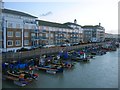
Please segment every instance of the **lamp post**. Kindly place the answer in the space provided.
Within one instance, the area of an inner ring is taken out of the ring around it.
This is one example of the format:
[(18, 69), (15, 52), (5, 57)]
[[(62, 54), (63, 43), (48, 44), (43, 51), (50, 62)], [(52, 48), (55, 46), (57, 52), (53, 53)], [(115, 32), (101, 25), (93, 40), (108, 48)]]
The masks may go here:
[(21, 63), (21, 58), (22, 56), (20, 51), (19, 53), (20, 57), (19, 55), (19, 60)]
[[(7, 20), (5, 20), (5, 23), (3, 19), (4, 24), (3, 22), (3, 28), (4, 38), (4, 42), (5, 54), (5, 61), (7, 61), (7, 42), (6, 38), (7, 32)], [(5, 42), (6, 42), (6, 43), (5, 44)]]

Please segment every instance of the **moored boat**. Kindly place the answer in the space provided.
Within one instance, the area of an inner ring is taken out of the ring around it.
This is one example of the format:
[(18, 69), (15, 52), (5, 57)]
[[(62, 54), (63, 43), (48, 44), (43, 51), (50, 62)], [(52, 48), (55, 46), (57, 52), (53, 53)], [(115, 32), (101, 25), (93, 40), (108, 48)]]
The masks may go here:
[(20, 86), (24, 86), (28, 84), (33, 81), (33, 80), (38, 78), (38, 74), (32, 74), (25, 71), (13, 71), (7, 70), (5, 74), (5, 72), (3, 73), (3, 77), (5, 80), (9, 80), (13, 81), (13, 83)]
[(61, 66), (47, 65), (49, 66), (37, 66), (36, 68), (39, 70), (44, 71), (48, 73), (49, 73), (52, 72), (50, 73), (55, 72), (56, 73), (63, 72), (63, 67)]

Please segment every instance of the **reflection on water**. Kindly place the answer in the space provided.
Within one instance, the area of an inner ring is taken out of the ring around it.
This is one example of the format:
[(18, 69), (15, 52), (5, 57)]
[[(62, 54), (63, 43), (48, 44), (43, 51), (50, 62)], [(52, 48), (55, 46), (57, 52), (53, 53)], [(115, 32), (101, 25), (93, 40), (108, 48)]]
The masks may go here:
[[(117, 88), (118, 86), (118, 51), (120, 50), (113, 52), (109, 52), (106, 54), (101, 56), (97, 56), (89, 62), (87, 63), (81, 62), (77, 62), (73, 68), (71, 69), (65, 69), (63, 73), (60, 73), (53, 75), (38, 71), (35, 72), (39, 73), (39, 77), (37, 81), (35, 81), (29, 85), (21, 88)], [(17, 86), (10, 82), (3, 81), (3, 87), (14, 88), (20, 86)]]

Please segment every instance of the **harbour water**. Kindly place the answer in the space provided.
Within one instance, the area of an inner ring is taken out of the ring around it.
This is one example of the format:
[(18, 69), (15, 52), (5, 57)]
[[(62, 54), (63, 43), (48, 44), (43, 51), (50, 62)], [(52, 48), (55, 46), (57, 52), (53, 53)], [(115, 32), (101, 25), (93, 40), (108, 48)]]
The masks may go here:
[(75, 67), (71, 69), (65, 69), (63, 73), (59, 73), (54, 75), (45, 73), (39, 71), (35, 71), (39, 74), (39, 77), (37, 81), (35, 81), (24, 87), (17, 86), (12, 83), (12, 82), (5, 81), (4, 80), (2, 84), (3, 88), (118, 88), (118, 60), (119, 56), (118, 56), (120, 49), (116, 50), (118, 51), (107, 52), (107, 54), (101, 56), (97, 56), (93, 59), (91, 59), (91, 61), (87, 63), (80, 62), (76, 62)]

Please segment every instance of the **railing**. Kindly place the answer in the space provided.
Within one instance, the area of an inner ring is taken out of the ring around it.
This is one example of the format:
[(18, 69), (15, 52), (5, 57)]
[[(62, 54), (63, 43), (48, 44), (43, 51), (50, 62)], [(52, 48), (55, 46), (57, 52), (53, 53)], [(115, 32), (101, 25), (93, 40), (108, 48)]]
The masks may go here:
[(38, 39), (40, 38), (36, 36), (32, 36), (31, 39)]
[(57, 53), (61, 51), (62, 50), (68, 51), (76, 49), (78, 49), (82, 48), (86, 46), (97, 45), (101, 45), (105, 43), (98, 43), (96, 44), (89, 44), (74, 46), (63, 47), (55, 46), (57, 47), (44, 48), (40, 49), (40, 48), (33, 50), (29, 51), (17, 52), (13, 53), (15, 52), (11, 52), (3, 53), (2, 56), (3, 61), (10, 60), (20, 60), (32, 58), (40, 57), (40, 55), (45, 54)]

